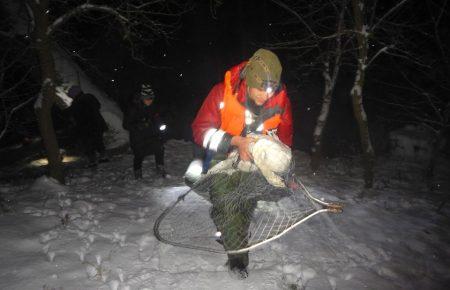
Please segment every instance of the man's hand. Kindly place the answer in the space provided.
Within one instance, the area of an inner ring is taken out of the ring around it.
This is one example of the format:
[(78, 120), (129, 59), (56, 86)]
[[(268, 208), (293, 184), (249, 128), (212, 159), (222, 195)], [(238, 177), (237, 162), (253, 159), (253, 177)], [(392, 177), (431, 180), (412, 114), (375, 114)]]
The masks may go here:
[(256, 142), (256, 139), (251, 137), (247, 137), (235, 136), (231, 139), (231, 144), (232, 146), (236, 146), (238, 148), (238, 152), (241, 160), (245, 161), (249, 161), (253, 158), (252, 157), (250, 153), (249, 148), (250, 143), (252, 143)]

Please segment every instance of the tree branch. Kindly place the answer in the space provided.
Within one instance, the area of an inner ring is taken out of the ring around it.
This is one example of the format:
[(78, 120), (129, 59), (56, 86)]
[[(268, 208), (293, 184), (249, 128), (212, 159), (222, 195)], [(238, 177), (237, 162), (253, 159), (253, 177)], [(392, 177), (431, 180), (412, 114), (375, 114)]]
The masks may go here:
[(89, 11), (98, 11), (105, 12), (112, 15), (116, 17), (123, 26), (128, 22), (128, 19), (122, 15), (115, 9), (111, 7), (107, 6), (91, 4), (83, 4), (77, 7), (76, 7), (69, 12), (63, 15), (58, 18), (48, 27), (47, 31), (47, 35), (51, 35), (57, 28), (61, 26), (74, 16), (85, 13)]
[(302, 17), (302, 16), (288, 6), (284, 3), (280, 1), (276, 0), (271, 0), (272, 2), (286, 10), (294, 15), (307, 29), (311, 35), (315, 37), (317, 36), (311, 28), (307, 23)]
[(398, 3), (380, 18), (375, 25), (374, 25), (369, 29), (372, 31), (374, 31), (377, 27), (381, 23), (388, 17), (409, 0), (402, 0), (402, 1)]

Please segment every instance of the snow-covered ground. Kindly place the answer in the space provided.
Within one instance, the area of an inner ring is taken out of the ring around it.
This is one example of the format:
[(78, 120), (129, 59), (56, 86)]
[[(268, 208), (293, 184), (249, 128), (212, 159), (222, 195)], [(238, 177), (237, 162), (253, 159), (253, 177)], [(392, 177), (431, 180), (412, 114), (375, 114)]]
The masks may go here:
[(0, 289), (254, 289), (447, 289), (450, 282), (450, 202), (439, 212), (435, 211), (444, 195), (448, 193), (448, 171), (440, 171), (442, 182), (434, 193), (427, 191), (420, 176), (420, 165), (399, 163), (392, 160), (379, 161), (375, 189), (362, 190), (361, 173), (358, 164), (351, 160), (328, 161), (324, 171), (313, 176), (307, 170), (308, 158), (305, 153), (295, 152), (298, 174), (314, 195), (343, 203), (345, 207), (343, 214), (326, 214), (318, 215), (282, 237), (250, 253), (249, 278), (237, 281), (227, 271), (225, 255), (180, 248), (160, 243), (153, 235), (153, 222), (168, 205), (188, 189), (182, 181), (182, 175), (191, 158), (191, 143), (171, 140), (166, 147), (166, 164), (171, 177), (167, 179), (157, 178), (153, 170), (154, 164), (153, 158), (149, 157), (144, 165), (144, 181), (136, 181), (131, 177), (132, 154), (115, 155), (110, 162), (100, 164), (96, 171), (70, 166), (67, 186), (61, 186), (44, 177), (33, 180), (26, 179), (0, 183), (0, 194), (15, 211), (0, 215)]

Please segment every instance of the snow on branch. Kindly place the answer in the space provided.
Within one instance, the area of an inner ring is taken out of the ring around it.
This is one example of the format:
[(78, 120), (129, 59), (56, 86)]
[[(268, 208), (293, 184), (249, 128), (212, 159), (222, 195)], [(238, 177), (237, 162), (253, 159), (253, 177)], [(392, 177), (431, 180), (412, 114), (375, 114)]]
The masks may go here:
[(381, 54), (387, 52), (387, 51), (389, 47), (387, 46), (384, 47), (377, 51), (377, 52), (369, 61), (365, 66), (364, 68), (367, 69), (367, 67), (369, 67), (372, 62)]

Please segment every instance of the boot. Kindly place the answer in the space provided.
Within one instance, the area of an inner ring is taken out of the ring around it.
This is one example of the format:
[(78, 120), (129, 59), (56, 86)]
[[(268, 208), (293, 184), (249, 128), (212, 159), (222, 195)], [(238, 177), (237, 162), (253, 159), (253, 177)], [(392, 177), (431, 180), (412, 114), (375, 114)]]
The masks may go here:
[(167, 174), (167, 173), (164, 168), (164, 165), (156, 165), (156, 173), (162, 177), (162, 178), (166, 178)]
[(235, 255), (229, 255), (227, 264), (229, 269), (230, 273), (238, 279), (242, 280), (247, 278), (248, 277), (248, 273), (247, 266), (245, 262), (245, 257), (244, 257), (240, 255), (233, 256)]
[(141, 179), (142, 179), (143, 175), (142, 177), (142, 169), (135, 169), (134, 172), (134, 176), (136, 180)]

